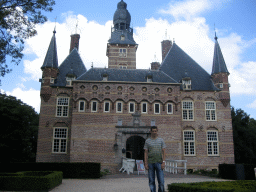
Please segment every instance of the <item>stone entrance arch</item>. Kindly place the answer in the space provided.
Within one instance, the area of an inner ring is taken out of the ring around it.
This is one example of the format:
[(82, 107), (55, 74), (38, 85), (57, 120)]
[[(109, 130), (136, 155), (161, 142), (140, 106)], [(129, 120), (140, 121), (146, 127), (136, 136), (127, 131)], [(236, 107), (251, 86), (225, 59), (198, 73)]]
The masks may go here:
[(126, 156), (127, 158), (131, 158), (137, 160), (144, 160), (144, 152), (143, 147), (144, 149), (145, 139), (143, 137), (139, 136), (132, 136), (128, 138), (126, 142)]

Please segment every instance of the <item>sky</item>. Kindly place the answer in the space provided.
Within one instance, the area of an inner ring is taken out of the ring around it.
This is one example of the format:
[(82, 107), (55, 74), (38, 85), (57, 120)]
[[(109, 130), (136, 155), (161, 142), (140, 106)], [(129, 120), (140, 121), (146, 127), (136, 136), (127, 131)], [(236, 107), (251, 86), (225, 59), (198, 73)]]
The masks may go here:
[[(256, 51), (255, 23), (256, 19), (256, 0), (163, 0), (159, 1), (151, 0), (125, 0), (128, 10), (131, 15), (131, 26), (134, 30), (134, 39), (138, 45), (136, 57), (137, 69), (146, 69), (150, 68), (150, 63), (154, 61), (162, 62), (161, 49), (161, 40), (169, 39), (173, 41), (210, 74), (211, 74), (214, 50), (214, 37), (216, 32), (218, 39), (229, 73), (231, 104), (235, 109), (242, 109), (252, 118), (256, 119)], [(107, 44), (113, 24), (113, 17), (117, 7), (117, 3), (121, 0), (96, 0), (92, 1), (76, 0), (55, 0), (55, 4), (52, 12), (43, 12), (48, 18), (48, 22), (36, 26), (38, 34), (35, 36), (25, 41), (24, 57), (19, 65), (10, 65), (13, 71), (1, 78), (0, 92), (14, 96), (31, 106), (39, 113), (40, 111), (40, 86), (39, 79), (42, 75), (41, 69), (55, 26), (56, 30), (58, 60), (59, 66), (69, 54), (70, 42), (70, 34), (80, 33), (79, 53), (87, 69), (91, 68), (92, 62), (94, 67), (107, 67), (107, 59), (106, 52)]]

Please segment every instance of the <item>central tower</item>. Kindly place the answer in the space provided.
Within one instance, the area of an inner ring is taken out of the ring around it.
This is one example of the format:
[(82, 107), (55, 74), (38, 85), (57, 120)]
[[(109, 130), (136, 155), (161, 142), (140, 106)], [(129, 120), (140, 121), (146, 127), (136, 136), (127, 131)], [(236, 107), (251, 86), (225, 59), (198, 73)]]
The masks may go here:
[(122, 0), (117, 4), (117, 9), (115, 12), (113, 20), (114, 27), (111, 28), (111, 37), (108, 42), (107, 47), (107, 51), (106, 55), (108, 56), (108, 68), (129, 69), (136, 69), (136, 51), (138, 46), (134, 40), (133, 37), (133, 30), (130, 26), (131, 18), (130, 14), (127, 9), (127, 4)]

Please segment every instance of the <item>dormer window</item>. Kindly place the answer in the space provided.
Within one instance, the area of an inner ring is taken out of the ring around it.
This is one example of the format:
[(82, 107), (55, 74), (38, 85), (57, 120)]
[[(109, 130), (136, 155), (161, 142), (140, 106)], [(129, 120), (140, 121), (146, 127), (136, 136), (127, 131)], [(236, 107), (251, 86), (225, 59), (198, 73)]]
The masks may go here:
[(149, 75), (147, 77), (147, 82), (152, 82), (152, 77), (153, 76)]
[(223, 89), (223, 83), (220, 83), (219, 86), (219, 88)]
[(120, 48), (119, 51), (119, 57), (126, 57), (127, 55), (127, 50), (123, 48)]
[(103, 78), (102, 81), (108, 81), (108, 75), (107, 74), (103, 74)]
[(75, 77), (66, 77), (66, 86), (72, 86), (72, 81), (75, 80)]
[(121, 37), (121, 41), (124, 41), (125, 40), (125, 36), (123, 34)]
[(184, 79), (182, 80), (183, 90), (191, 90), (191, 79)]

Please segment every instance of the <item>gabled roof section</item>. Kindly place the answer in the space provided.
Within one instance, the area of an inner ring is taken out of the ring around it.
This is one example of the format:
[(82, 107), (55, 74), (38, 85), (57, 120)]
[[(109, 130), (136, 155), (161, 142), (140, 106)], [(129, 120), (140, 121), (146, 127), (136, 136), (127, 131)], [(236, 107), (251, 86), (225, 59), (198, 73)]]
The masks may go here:
[(211, 79), (211, 76), (198, 64), (188, 55), (175, 43), (173, 43), (173, 45), (162, 63), (159, 69), (171, 77), (176, 81), (180, 83), (182, 83), (182, 79), (186, 78), (190, 78), (191, 80), (191, 86), (192, 86), (191, 90), (217, 90), (217, 89), (214, 85)]
[(75, 77), (79, 77), (80, 76), (87, 71), (81, 58), (76, 48), (75, 47), (62, 63), (59, 68), (59, 73), (57, 78), (57, 82), (52, 86), (66, 86), (66, 77), (71, 75)]
[(159, 83), (179, 83), (173, 79), (163, 72), (161, 71), (151, 71), (144, 69), (123, 69), (103, 68), (92, 68), (79, 77), (78, 76), (77, 80), (92, 81), (101, 81), (103, 80), (103, 76), (107, 76), (108, 78), (108, 83), (109, 81), (120, 82), (147, 82), (147, 78), (148, 76), (152, 77), (152, 83), (156, 82)]
[(214, 54), (213, 61), (212, 72), (212, 76), (213, 74), (222, 73), (227, 73), (229, 74), (225, 61), (220, 48), (219, 44), (217, 40), (218, 39), (216, 35), (215, 36), (215, 41)]
[(57, 51), (56, 38), (55, 36), (56, 32), (54, 29), (53, 34), (53, 35), (51, 39), (51, 40), (46, 56), (43, 64), (41, 68), (42, 69), (47, 68), (45, 67), (58, 68), (58, 62)]

